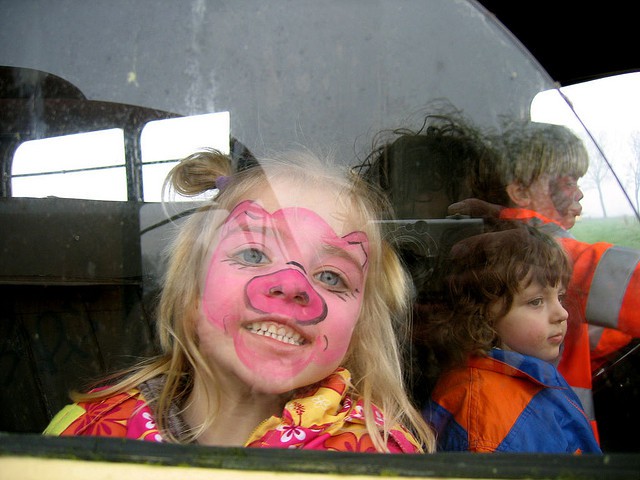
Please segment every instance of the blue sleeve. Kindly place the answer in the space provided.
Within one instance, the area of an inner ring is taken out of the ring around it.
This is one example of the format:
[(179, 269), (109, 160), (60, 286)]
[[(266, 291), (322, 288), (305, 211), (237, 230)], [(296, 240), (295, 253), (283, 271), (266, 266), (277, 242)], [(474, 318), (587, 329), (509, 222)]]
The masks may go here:
[(442, 406), (431, 400), (429, 401), (423, 410), (423, 418), (435, 429), (437, 436), (437, 451), (469, 451), (467, 431), (457, 422), (452, 414)]

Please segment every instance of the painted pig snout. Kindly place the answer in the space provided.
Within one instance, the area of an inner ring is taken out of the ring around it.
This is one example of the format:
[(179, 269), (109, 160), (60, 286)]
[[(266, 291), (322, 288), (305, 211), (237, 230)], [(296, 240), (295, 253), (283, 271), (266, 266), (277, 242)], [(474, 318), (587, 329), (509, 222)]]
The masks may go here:
[(255, 277), (248, 283), (245, 290), (248, 304), (252, 309), (261, 313), (276, 314), (292, 318), (302, 324), (315, 324), (324, 320), (327, 313), (327, 307), (323, 298), (316, 292), (303, 273), (294, 269), (284, 269), (271, 274)]

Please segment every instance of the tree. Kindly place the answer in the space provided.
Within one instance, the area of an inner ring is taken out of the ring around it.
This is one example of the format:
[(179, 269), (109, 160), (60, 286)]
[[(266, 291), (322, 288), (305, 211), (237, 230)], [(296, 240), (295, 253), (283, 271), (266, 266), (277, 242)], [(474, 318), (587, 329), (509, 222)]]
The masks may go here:
[(635, 205), (637, 211), (640, 211), (640, 131), (634, 131), (631, 136), (631, 141), (633, 157), (629, 164), (629, 177), (632, 185)]
[[(603, 183), (606, 177), (609, 173), (609, 166), (600, 152), (588, 142), (587, 147), (590, 159), (589, 168), (585, 176), (585, 180), (595, 186), (597, 190), (602, 211), (604, 217), (607, 218), (607, 214), (604, 200), (603, 187)], [(601, 134), (597, 140), (600, 145), (603, 145), (605, 140), (605, 135)]]

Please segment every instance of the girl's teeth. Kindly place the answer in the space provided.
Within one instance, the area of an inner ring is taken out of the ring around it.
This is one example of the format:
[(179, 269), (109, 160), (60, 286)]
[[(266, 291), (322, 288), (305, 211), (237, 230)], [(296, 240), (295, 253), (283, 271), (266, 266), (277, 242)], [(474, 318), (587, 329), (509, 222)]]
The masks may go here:
[(290, 330), (283, 326), (278, 326), (272, 323), (263, 322), (257, 322), (247, 326), (247, 330), (259, 335), (267, 336), (282, 342), (294, 345), (301, 345), (305, 343), (304, 340), (300, 334), (294, 331)]

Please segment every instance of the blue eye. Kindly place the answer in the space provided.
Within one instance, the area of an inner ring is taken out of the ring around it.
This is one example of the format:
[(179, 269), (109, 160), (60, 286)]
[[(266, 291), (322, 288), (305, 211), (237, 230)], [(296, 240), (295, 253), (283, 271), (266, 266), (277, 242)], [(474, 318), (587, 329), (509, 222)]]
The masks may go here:
[(340, 275), (334, 272), (326, 270), (328, 271), (323, 271), (315, 275), (315, 278), (319, 281), (331, 287), (339, 287), (344, 288), (347, 286)]
[(268, 259), (265, 254), (261, 251), (257, 249), (250, 248), (239, 252), (238, 256), (242, 259), (242, 261), (248, 264), (255, 264), (253, 265), (262, 264), (268, 262)]

